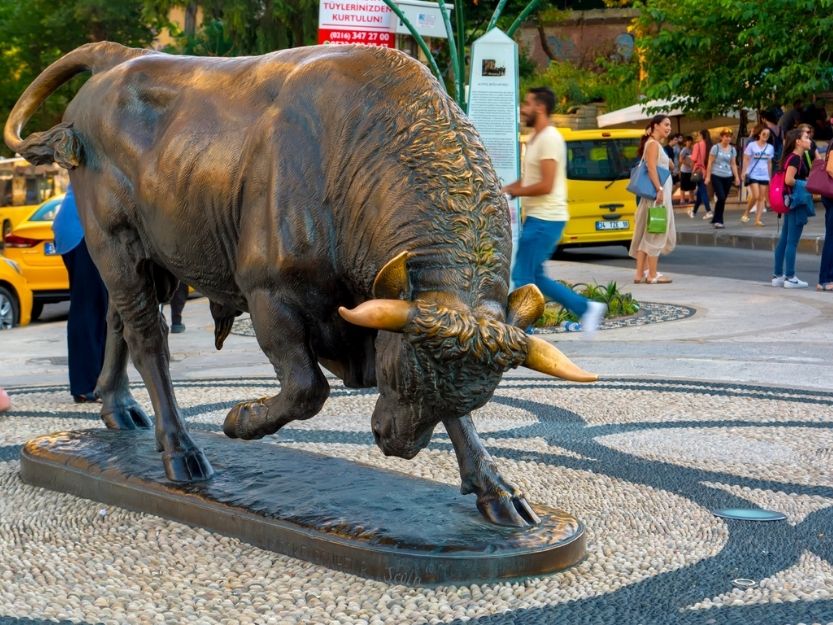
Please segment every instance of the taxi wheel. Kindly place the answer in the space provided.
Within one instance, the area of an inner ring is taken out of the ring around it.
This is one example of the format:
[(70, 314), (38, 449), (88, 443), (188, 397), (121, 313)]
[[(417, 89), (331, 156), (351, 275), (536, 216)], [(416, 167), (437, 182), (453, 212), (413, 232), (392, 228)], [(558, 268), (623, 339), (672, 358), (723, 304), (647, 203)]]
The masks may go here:
[(42, 313), (44, 305), (42, 302), (34, 301), (31, 312), (31, 321), (35, 321), (39, 318)]
[(19, 321), (19, 304), (14, 294), (4, 287), (0, 286), (0, 330), (12, 329)]

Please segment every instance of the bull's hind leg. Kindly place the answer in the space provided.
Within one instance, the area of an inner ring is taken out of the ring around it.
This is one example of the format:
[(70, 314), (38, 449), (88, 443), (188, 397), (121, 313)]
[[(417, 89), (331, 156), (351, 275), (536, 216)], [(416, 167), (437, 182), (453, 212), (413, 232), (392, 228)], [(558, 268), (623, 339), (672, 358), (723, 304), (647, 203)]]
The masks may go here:
[(475, 493), (477, 497), (477, 506), (482, 515), (495, 524), (522, 527), (539, 524), (540, 520), (518, 489), (501, 476), (495, 463), (485, 448), (476, 431), (470, 414), (459, 418), (444, 419), (443, 423), (453, 444), (458, 461), (462, 482), (460, 491), (464, 494)]
[(111, 303), (108, 310), (107, 327), (107, 335), (103, 367), (97, 383), (97, 389), (102, 399), (101, 419), (109, 429), (131, 429), (152, 427), (153, 423), (134, 399), (129, 389), (129, 381), (127, 373), (128, 348), (123, 336), (123, 324), (120, 316)]
[(256, 439), (273, 433), (293, 420), (310, 418), (319, 412), (329, 394), (329, 386), (314, 357), (310, 350), (308, 332), (304, 324), (302, 313), (279, 301), (278, 297), (263, 289), (248, 297), (253, 326), (259, 345), (271, 362), (281, 383), (281, 391), (275, 396), (241, 403), (233, 407), (226, 417), (223, 430), (231, 438)]
[[(171, 281), (168, 274), (145, 258), (144, 248), (135, 233), (122, 229), (117, 236), (108, 237), (100, 231), (88, 228), (88, 245), (109, 291), (111, 305), (115, 307), (123, 323), (123, 335), (135, 365), (142, 377), (149, 393), (156, 417), (155, 431), (157, 448), (161, 452), (166, 475), (170, 480), (187, 482), (208, 479), (214, 472), (202, 451), (188, 434), (175, 400), (169, 369), (169, 354), (167, 342), (167, 328), (159, 310), (160, 289), (167, 289)], [(114, 389), (126, 383), (126, 378), (121, 378), (112, 363), (104, 375), (115, 375), (109, 383)], [(110, 356), (120, 366), (125, 354), (117, 344), (112, 350)]]

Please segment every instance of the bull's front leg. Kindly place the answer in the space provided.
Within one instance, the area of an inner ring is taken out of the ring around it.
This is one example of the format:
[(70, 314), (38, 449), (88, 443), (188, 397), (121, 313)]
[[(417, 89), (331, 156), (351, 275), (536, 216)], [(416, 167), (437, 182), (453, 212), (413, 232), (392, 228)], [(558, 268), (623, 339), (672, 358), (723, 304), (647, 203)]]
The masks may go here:
[(329, 394), (329, 386), (310, 348), (310, 339), (303, 312), (285, 304), (281, 297), (267, 289), (259, 289), (249, 295), (250, 314), (258, 343), (271, 362), (281, 383), (281, 390), (277, 395), (241, 403), (233, 407), (226, 417), (223, 428), (226, 435), (232, 438), (257, 439), (276, 432), (285, 425), (295, 420), (309, 419), (320, 411)]
[(444, 419), (443, 423), (453, 445), (459, 466), (462, 483), (460, 491), (464, 494), (475, 493), (477, 497), (477, 506), (482, 515), (491, 522), (500, 525), (520, 527), (527, 527), (539, 524), (541, 520), (535, 513), (521, 492), (501, 476), (494, 461), (484, 446), (477, 433), (470, 415), (465, 415), (459, 418)]

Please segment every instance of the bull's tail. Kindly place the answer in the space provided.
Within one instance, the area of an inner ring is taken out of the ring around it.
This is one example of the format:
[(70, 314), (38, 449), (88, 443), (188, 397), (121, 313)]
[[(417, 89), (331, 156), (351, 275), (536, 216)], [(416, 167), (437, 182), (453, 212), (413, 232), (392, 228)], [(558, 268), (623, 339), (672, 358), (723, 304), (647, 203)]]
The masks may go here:
[(32, 133), (25, 141), (21, 137), (22, 129), (38, 108), (50, 94), (77, 74), (86, 71), (94, 73), (108, 70), (123, 62), (154, 51), (124, 47), (117, 43), (99, 42), (84, 45), (68, 53), (47, 67), (27, 88), (17, 101), (5, 125), (4, 139), (7, 146), (34, 164), (48, 164), (54, 161), (70, 170), (79, 165), (83, 157), (81, 144), (70, 123), (61, 123), (44, 132)]

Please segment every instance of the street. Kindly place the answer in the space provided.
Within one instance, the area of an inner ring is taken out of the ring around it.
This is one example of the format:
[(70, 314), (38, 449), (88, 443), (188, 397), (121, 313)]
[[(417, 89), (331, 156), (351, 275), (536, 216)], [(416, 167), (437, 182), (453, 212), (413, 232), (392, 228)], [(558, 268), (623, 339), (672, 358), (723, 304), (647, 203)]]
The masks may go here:
[[(726, 278), (756, 282), (766, 281), (770, 279), (773, 256), (771, 252), (753, 250), (717, 247), (678, 246), (671, 255), (660, 257), (659, 266), (661, 271), (669, 275), (680, 274)], [(556, 260), (597, 264), (627, 268), (633, 267), (634, 263), (623, 246), (575, 248), (565, 250), (557, 256)], [(796, 274), (811, 285), (813, 289), (817, 281), (820, 257), (808, 254), (798, 254), (796, 262)]]

